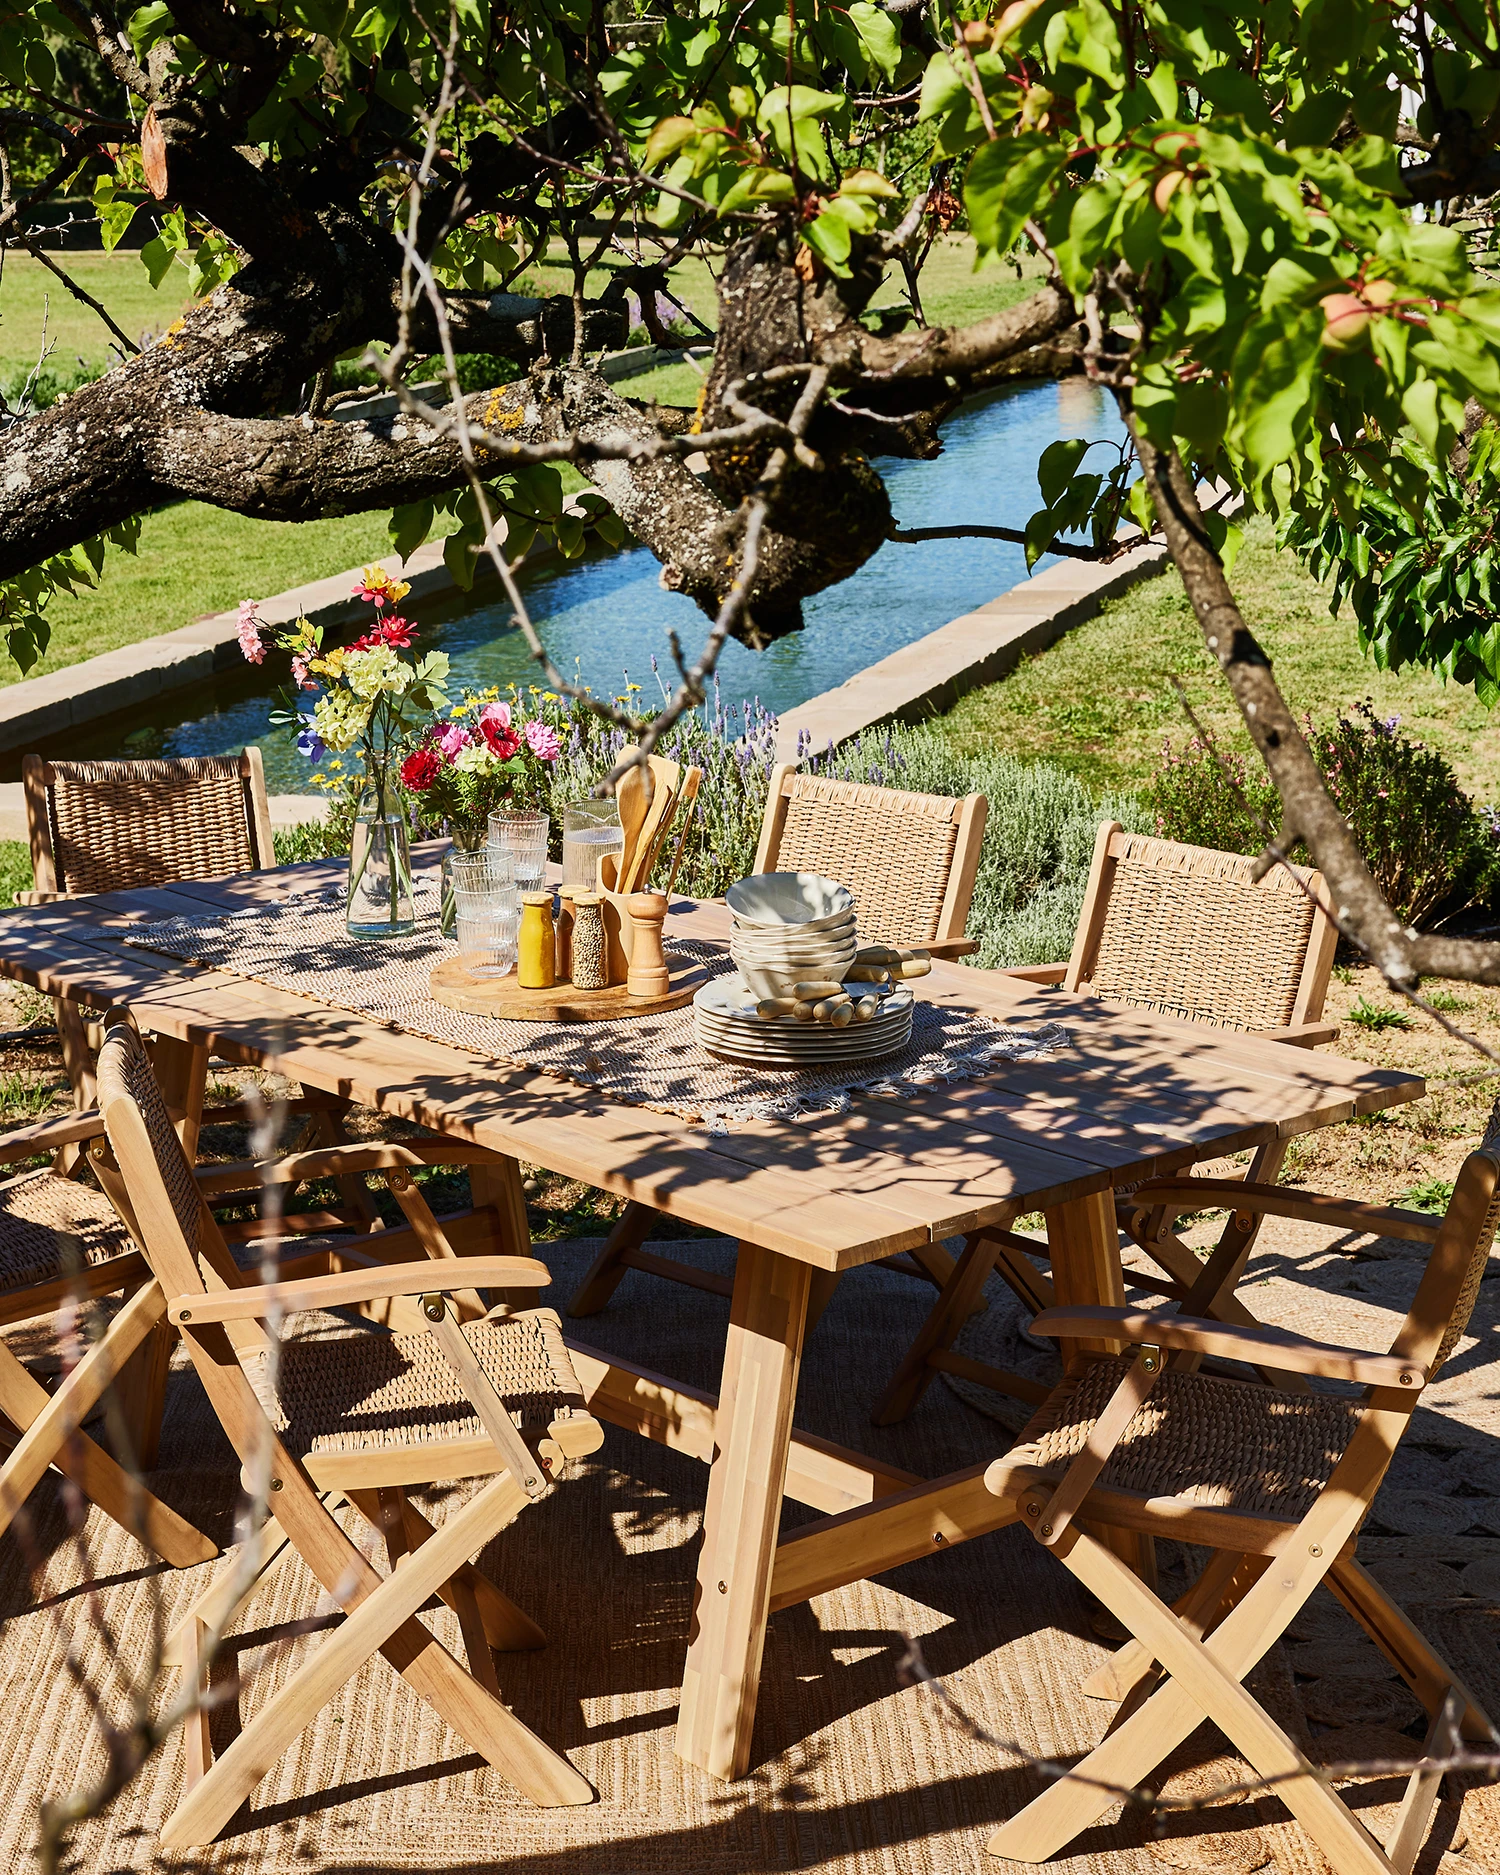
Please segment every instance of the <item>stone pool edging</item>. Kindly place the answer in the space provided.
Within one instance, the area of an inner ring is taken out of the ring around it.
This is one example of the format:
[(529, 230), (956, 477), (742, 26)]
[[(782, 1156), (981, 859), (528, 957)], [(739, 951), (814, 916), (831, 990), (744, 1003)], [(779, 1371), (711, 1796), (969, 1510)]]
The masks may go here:
[(1024, 658), (1038, 653), (1145, 578), (1159, 575), (1169, 563), (1164, 544), (1139, 544), (1108, 564), (1064, 559), (989, 602), (916, 639), (837, 686), (780, 715), (776, 736), (777, 759), (796, 760), (800, 740), (805, 734), (809, 753), (820, 753), (880, 724), (919, 721), (948, 709), (967, 691), (1006, 677)]
[[(777, 759), (795, 759), (800, 735), (805, 731), (818, 752), (888, 721), (919, 721), (952, 705), (964, 692), (1006, 676), (1024, 657), (1036, 654), (1097, 612), (1103, 603), (1166, 568), (1166, 549), (1160, 543), (1136, 546), (1106, 565), (1066, 559), (879, 660), (833, 689), (809, 700), (779, 717)], [(177, 630), (0, 689), (0, 752), (23, 750), (158, 696), (202, 682), (240, 663), (237, 611), (207, 616)], [(354, 624), (365, 616), (365, 603), (351, 595), (357, 567), (262, 600), (260, 615), (269, 624), (286, 624), (304, 616), (330, 630)], [(394, 554), (379, 561), (389, 572), (410, 581), (413, 599), (437, 597), (457, 589), (438, 539), (416, 550), (404, 564)], [(322, 816), (326, 803), (318, 796), (278, 795), (270, 799), (273, 827), (287, 827)], [(0, 784), (0, 839), (27, 838), (22, 784)]]

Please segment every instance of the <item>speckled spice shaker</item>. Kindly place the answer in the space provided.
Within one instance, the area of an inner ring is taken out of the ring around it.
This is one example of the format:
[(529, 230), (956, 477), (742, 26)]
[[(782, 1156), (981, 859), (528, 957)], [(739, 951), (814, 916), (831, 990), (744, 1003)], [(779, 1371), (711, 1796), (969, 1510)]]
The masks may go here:
[(571, 983), (579, 990), (603, 989), (608, 983), (606, 940), (598, 895), (581, 891), (574, 894), (571, 936)]

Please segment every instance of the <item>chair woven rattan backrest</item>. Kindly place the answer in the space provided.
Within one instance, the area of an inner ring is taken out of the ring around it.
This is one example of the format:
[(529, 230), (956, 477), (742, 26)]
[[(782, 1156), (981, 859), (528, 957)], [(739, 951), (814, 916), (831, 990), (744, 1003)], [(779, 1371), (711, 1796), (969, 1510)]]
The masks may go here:
[(755, 871), (810, 871), (847, 885), (855, 897), (861, 939), (915, 947), (964, 935), (987, 813), (987, 800), (980, 793), (961, 798), (935, 796), (803, 774), (791, 763), (773, 769), (755, 864)]
[(1245, 1030), (1272, 1030), (1320, 1019), (1338, 935), (1322, 906), (1326, 899), (1321, 873), (1277, 866), (1257, 882), (1251, 858), (1122, 831), (1117, 822), (1099, 828), (1088, 886), (1063, 986), (1203, 1024)]
[(224, 877), (274, 864), (263, 767), (259, 750), (251, 747), (238, 756), (119, 762), (52, 762), (28, 755), (23, 770), (32, 858), (39, 893), (73, 895), (165, 884), (184, 879)]

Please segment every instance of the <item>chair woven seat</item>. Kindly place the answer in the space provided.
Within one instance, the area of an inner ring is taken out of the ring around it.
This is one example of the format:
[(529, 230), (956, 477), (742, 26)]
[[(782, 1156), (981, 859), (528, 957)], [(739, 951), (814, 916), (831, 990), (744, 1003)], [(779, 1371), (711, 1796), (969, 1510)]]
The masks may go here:
[(53, 1282), (82, 1265), (95, 1266), (135, 1251), (135, 1244), (109, 1201), (100, 1192), (43, 1168), (0, 1184), (0, 1289), (13, 1290)]
[[(393, 1334), (365, 1324), (352, 1332), (346, 1320), (326, 1312), (309, 1312), (288, 1318), (274, 1391), (268, 1383), (266, 1353), (245, 1360), (252, 1386), (285, 1444), (299, 1456), (397, 1448), (487, 1436), (438, 1346), (426, 1332)], [(487, 1318), (463, 1325), (463, 1335), (524, 1435), (544, 1436), (554, 1421), (590, 1415), (563, 1339), (557, 1312), (545, 1308), (498, 1320)]]
[[(1250, 1382), (1169, 1371), (1160, 1376), (1103, 1470), (1098, 1484), (1142, 1496), (1182, 1498), (1206, 1507), (1296, 1522), (1311, 1508), (1352, 1437), (1361, 1414), (1360, 1402), (1327, 1394), (1283, 1392)], [(993, 1472), (992, 1490), (1017, 1491), (1032, 1481), (1060, 1479), (1130, 1366), (1128, 1357), (1093, 1360), (1058, 1386)]]

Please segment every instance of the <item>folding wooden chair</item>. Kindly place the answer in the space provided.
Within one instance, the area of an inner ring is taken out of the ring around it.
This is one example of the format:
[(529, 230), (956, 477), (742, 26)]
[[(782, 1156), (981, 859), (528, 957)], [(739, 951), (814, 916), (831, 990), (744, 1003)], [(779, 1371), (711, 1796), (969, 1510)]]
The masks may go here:
[[(1277, 867), (1256, 881), (1251, 858), (1124, 832), (1116, 821), (1098, 828), (1089, 880), (1068, 963), (1010, 968), (1002, 974), (1218, 1028), (1234, 1029), (1306, 1048), (1333, 1039), (1338, 1029), (1321, 1021), (1337, 943), (1321, 873)], [(910, 1413), (937, 1371), (952, 1371), (999, 1392), (1032, 1400), (1036, 1389), (1012, 1374), (950, 1351), (994, 1270), (1033, 1311), (1051, 1305), (1051, 1285), (1030, 1259), (1046, 1252), (1044, 1243), (999, 1229), (971, 1235), (939, 1298), (875, 1409), (876, 1424), (892, 1424)], [(1116, 1192), (1117, 1218), (1164, 1273), (1162, 1282), (1132, 1274), (1131, 1283), (1178, 1300), (1195, 1291), (1195, 1312), (1247, 1323), (1254, 1321), (1232, 1293), (1254, 1245), (1260, 1218), (1236, 1206), (1220, 1240), (1219, 1285), (1204, 1293), (1199, 1258), (1176, 1237), (1161, 1206), (1144, 1212), (1133, 1191)], [(1278, 1139), (1259, 1148), (1245, 1174), (1253, 1183), (1275, 1183), (1288, 1145)]]
[[(60, 1469), (96, 1504), (178, 1568), (208, 1560), (217, 1553), (210, 1540), (132, 1477), (118, 1461), (78, 1428), (111, 1386), (124, 1395), (130, 1360), (145, 1343), (150, 1357), (134, 1396), (119, 1400), (142, 1469), (151, 1467), (165, 1373), (164, 1299), (113, 1204), (90, 1186), (43, 1168), (0, 1183), (0, 1327), (52, 1313), (70, 1299), (77, 1303), (124, 1291), (128, 1298), (110, 1325), (50, 1394), (4, 1342), (0, 1344), (0, 1439), (10, 1448), (0, 1467), (0, 1533), (4, 1532), (49, 1467)], [(96, 1113), (15, 1131), (0, 1142), (0, 1166), (103, 1135), (103, 1122)]]
[[(989, 808), (985, 796), (943, 797), (807, 775), (790, 762), (772, 769), (754, 871), (812, 871), (846, 884), (854, 894), (861, 940), (924, 949), (947, 959), (973, 954), (978, 944), (964, 936)], [(629, 1268), (635, 1268), (727, 1296), (730, 1280), (641, 1250), (657, 1214), (648, 1206), (627, 1204), (600, 1253), (569, 1301), (569, 1315), (582, 1318), (602, 1310)], [(935, 1244), (909, 1257), (892, 1259), (893, 1266), (941, 1287), (953, 1273), (954, 1259)], [(834, 1281), (820, 1282), (809, 1314), (809, 1329), (831, 1297)]]
[[(471, 1559), (528, 1504), (547, 1495), (567, 1459), (597, 1449), (603, 1430), (589, 1413), (551, 1310), (458, 1322), (452, 1301), (475, 1290), (541, 1287), (550, 1277), (532, 1257), (458, 1257), (409, 1176), (424, 1149), (454, 1163), (493, 1164), (496, 1156), (457, 1141), (349, 1149), (348, 1161), (383, 1173), (428, 1253), (424, 1261), (264, 1285), (250, 1284), (234, 1265), (176, 1136), (133, 1021), (120, 1010), (109, 1016), (98, 1062), (102, 1114), (140, 1244), (210, 1400), (249, 1477), (267, 1476), (274, 1520), (252, 1538), (251, 1578), (293, 1551), (349, 1616), (257, 1711), (232, 1745), (214, 1761), (202, 1711), (187, 1722), (185, 1793), (160, 1835), (168, 1848), (209, 1843), (293, 1741), (377, 1651), (484, 1757), (538, 1805), (586, 1803), (593, 1798), (589, 1783), (500, 1703), (491, 1648), (541, 1645), (540, 1629), (470, 1565)], [(177, 1632), (175, 1647), (187, 1676), (204, 1671), (204, 1638), (234, 1613), (243, 1588), (236, 1556)], [(425, 1332), (393, 1335), (363, 1322), (342, 1335), (325, 1310), (419, 1295)], [(490, 1480), (434, 1530), (405, 1497), (408, 1487), (467, 1477)], [(332, 1515), (333, 1497), (343, 1496), (384, 1536), (392, 1568), (383, 1578)], [(415, 1616), (434, 1592), (456, 1608), (469, 1664), (467, 1672)], [(272, 1338), (267, 1317), (284, 1314), (285, 1332)], [(287, 1169), (274, 1162), (260, 1169), (268, 1179)]]
[[(1122, 1703), (1105, 1740), (994, 1834), (990, 1854), (1027, 1863), (1047, 1860), (1098, 1820), (1127, 1789), (1139, 1788), (1203, 1719), (1211, 1720), (1297, 1817), (1339, 1875), (1410, 1875), (1441, 1788), (1439, 1770), (1413, 1771), (1389, 1842), (1379, 1845), (1243, 1684), (1319, 1584), (1324, 1582), (1374, 1640), (1431, 1716), (1422, 1755), (1441, 1759), (1462, 1739), (1490, 1746), (1500, 1741), (1481, 1705), (1356, 1559), (1355, 1540), (1414, 1408), (1466, 1329), (1500, 1217), (1500, 1102), (1480, 1147), (1465, 1162), (1443, 1220), (1242, 1184), (1236, 1202), (1265, 1216), (1309, 1214), (1360, 1234), (1372, 1231), (1434, 1246), (1408, 1315), (1387, 1355), (1345, 1349), (1265, 1326), (1232, 1326), (1162, 1309), (1054, 1308), (1037, 1317), (1034, 1329), (1049, 1336), (1114, 1341), (1134, 1351), (1120, 1356), (1077, 1355), (1012, 1449), (985, 1473), (989, 1490), (1012, 1501), (1037, 1541), (1052, 1551), (1134, 1636), (1084, 1690)], [(1147, 1537), (1168, 1536), (1212, 1552), (1193, 1588), (1170, 1609), (1082, 1520)], [(1196, 1370), (1205, 1357), (1268, 1366), (1360, 1389), (1293, 1392)], [(1180, 1206), (1194, 1201), (1193, 1180), (1143, 1186), (1141, 1195)]]

